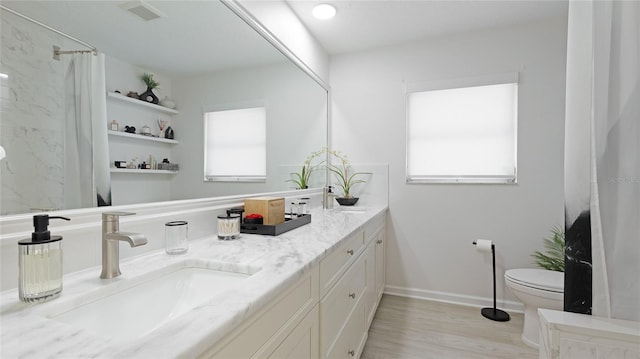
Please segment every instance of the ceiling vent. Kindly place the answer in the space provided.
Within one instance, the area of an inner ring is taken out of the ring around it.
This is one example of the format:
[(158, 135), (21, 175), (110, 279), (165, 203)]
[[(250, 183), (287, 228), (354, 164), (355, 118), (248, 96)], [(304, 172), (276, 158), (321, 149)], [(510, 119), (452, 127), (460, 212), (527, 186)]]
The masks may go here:
[(166, 17), (166, 15), (157, 9), (143, 1), (140, 0), (136, 1), (130, 1), (120, 5), (120, 7), (128, 11), (142, 19), (148, 21), (163, 17)]

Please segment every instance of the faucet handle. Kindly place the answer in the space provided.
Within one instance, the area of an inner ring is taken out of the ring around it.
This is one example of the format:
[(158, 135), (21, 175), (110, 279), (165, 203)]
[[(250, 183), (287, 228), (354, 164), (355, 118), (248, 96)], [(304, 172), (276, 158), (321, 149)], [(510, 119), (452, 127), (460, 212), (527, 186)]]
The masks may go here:
[(120, 216), (136, 215), (135, 214), (137, 213), (131, 212), (127, 212), (116, 211), (112, 212), (103, 212), (102, 215), (102, 220), (105, 221), (118, 221)]

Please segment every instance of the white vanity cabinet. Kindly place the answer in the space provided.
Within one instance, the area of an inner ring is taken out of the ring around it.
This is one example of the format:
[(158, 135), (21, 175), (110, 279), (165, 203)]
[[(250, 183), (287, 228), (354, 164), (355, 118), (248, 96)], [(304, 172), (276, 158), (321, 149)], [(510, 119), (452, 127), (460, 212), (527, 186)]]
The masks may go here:
[(339, 248), (320, 262), (321, 293), (320, 310), (320, 342), (321, 358), (356, 358), (360, 356), (368, 335), (368, 330), (383, 291), (385, 282), (384, 271), (384, 230), (386, 211), (369, 220), (359, 231), (350, 236)]
[(301, 355), (306, 358), (317, 358), (318, 328), (318, 271), (317, 266), (277, 297), (250, 319), (245, 322), (201, 356), (203, 358), (250, 358), (289, 357), (293, 358), (300, 357), (300, 353), (309, 353), (309, 355)]
[(348, 358), (359, 357), (367, 337), (367, 331), (368, 327), (365, 322), (365, 308), (367, 284), (366, 275), (367, 257), (361, 254), (356, 261), (352, 264), (332, 289), (320, 301), (320, 316), (321, 338), (320, 342), (321, 358)]
[(265, 307), (203, 354), (202, 358), (359, 358), (368, 337), (368, 330), (385, 286), (384, 267), (385, 253), (384, 232), (386, 211), (376, 216), (350, 235), (336, 248), (293, 285), (274, 299)]
[(368, 227), (365, 230), (367, 245), (366, 251), (364, 255), (367, 257), (367, 270), (366, 274), (367, 282), (367, 291), (366, 295), (367, 299), (365, 304), (366, 310), (366, 321), (368, 326), (371, 324), (379, 302), (383, 293), (385, 284), (385, 235), (384, 216), (376, 221), (370, 222)]

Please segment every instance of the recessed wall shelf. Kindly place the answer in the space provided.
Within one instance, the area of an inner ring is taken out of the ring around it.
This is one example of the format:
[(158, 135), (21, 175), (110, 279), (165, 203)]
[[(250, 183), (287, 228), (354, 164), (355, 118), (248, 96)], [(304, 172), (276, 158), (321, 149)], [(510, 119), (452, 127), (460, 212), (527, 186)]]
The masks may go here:
[(135, 105), (144, 107), (151, 108), (158, 111), (163, 112), (170, 114), (178, 114), (179, 112), (173, 109), (166, 107), (150, 103), (137, 99), (125, 96), (121, 94), (113, 92), (107, 92), (108, 98), (116, 99), (117, 100), (130, 103)]
[(129, 138), (137, 140), (151, 141), (164, 143), (171, 144), (177, 144), (180, 142), (175, 140), (156, 137), (130, 133), (108, 130), (108, 134), (111, 136), (115, 136)]
[(178, 171), (161, 170), (141, 169), (137, 169), (117, 168), (110, 168), (110, 172), (113, 173), (118, 173), (139, 174), (167, 174), (174, 175), (178, 173)]

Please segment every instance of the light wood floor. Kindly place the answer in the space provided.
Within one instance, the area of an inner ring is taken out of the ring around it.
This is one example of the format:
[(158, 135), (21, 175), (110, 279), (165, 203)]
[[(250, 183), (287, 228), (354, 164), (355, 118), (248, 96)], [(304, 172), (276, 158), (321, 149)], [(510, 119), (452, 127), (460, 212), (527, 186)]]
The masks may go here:
[(486, 319), (481, 314), (479, 308), (469, 307), (395, 296), (384, 295), (378, 308), (371, 326), (366, 344), (361, 358), (368, 359), (402, 358), (475, 359), (485, 358), (534, 359), (538, 358), (538, 352), (524, 344), (520, 339), (523, 322), (523, 314), (511, 314), (511, 320), (507, 322), (497, 322)]

